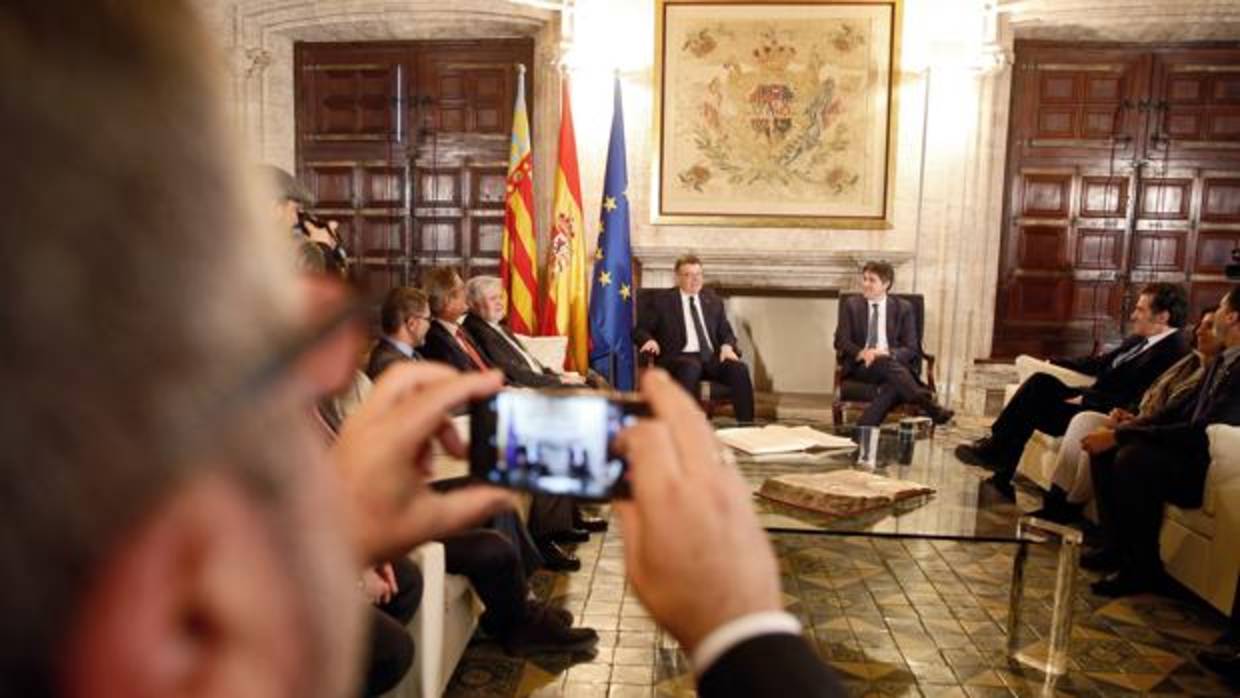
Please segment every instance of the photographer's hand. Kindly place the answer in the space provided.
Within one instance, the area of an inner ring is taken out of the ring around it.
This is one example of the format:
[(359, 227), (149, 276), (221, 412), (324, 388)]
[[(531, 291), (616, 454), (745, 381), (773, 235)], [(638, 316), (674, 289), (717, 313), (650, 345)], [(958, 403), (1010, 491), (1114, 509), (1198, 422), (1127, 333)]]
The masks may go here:
[(655, 368), (644, 373), (640, 393), (650, 403), (654, 417), (621, 432), (615, 447), (628, 461), (633, 500), (613, 503), (622, 527), (627, 573), (643, 606), (691, 653), (705, 637), (728, 622), (751, 614), (782, 610), (780, 588), (774, 554), (751, 505), (751, 491), (733, 465), (721, 463), (719, 442), (691, 397), (663, 371)]
[(443, 495), (430, 489), (432, 441), (438, 441), (448, 453), (463, 458), (467, 451), (450, 420), (450, 411), (470, 399), (493, 395), (502, 385), (502, 374), (495, 371), (462, 375), (446, 366), (407, 362), (389, 367), (376, 383), (370, 395), (343, 424), (331, 453), (346, 486), (353, 532), (363, 561), (370, 563), (393, 559), (419, 544), (462, 529), (513, 505), (510, 493), (487, 486), (467, 487)]

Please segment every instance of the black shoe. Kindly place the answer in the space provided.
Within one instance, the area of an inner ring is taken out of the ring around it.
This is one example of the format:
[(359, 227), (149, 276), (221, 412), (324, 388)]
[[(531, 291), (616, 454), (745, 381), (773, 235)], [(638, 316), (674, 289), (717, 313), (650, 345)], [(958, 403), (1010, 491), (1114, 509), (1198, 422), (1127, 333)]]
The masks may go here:
[(563, 544), (582, 543), (589, 540), (589, 532), (580, 528), (571, 528), (549, 534), (549, 537), (552, 541)]
[(581, 562), (579, 558), (568, 552), (552, 541), (545, 541), (538, 544), (538, 550), (544, 561), (544, 568), (551, 571), (576, 571), (581, 569)]
[(1054, 484), (1043, 498), (1043, 507), (1030, 513), (1029, 516), (1060, 524), (1069, 525), (1077, 523), (1081, 517), (1083, 505), (1069, 502), (1065, 490)]
[(1010, 502), (1015, 502), (1015, 488), (1012, 483), (1010, 475), (999, 473), (985, 479), (982, 484), (990, 488), (997, 493), (1004, 499)]
[(1122, 570), (1091, 584), (1091, 591), (1096, 595), (1110, 598), (1149, 593), (1162, 593), (1168, 588), (1160, 574), (1139, 574)]
[(606, 531), (608, 528), (608, 521), (604, 518), (575, 511), (573, 518), (573, 523), (574, 527), (593, 533)]
[(1083, 553), (1079, 560), (1080, 568), (1095, 572), (1106, 573), (1114, 572), (1120, 569), (1121, 563), (1119, 556), (1109, 549), (1105, 548), (1100, 548)]
[(955, 414), (954, 410), (935, 405), (927, 411), (934, 425), (939, 426), (949, 423), (954, 418)]
[(1205, 650), (1197, 654), (1198, 662), (1204, 667), (1233, 683), (1240, 684), (1240, 651), (1234, 650)]
[(587, 649), (597, 644), (599, 638), (597, 632), (590, 628), (572, 628), (563, 623), (550, 612), (536, 615), (509, 632), (500, 640), (506, 653), (519, 656), (542, 652), (572, 652)]
[(954, 451), (956, 458), (966, 464), (992, 469), (999, 465), (1001, 454), (996, 444), (990, 438), (982, 438), (970, 444), (959, 444)]
[(1081, 506), (1068, 503), (1056, 504), (1052, 502), (1047, 505), (1028, 514), (1028, 516), (1063, 525), (1070, 526), (1080, 523), (1081, 515)]
[(571, 627), (574, 621), (574, 617), (567, 609), (551, 606), (529, 598), (526, 602), (527, 614), (531, 617), (536, 617), (540, 614), (547, 614), (564, 625)]

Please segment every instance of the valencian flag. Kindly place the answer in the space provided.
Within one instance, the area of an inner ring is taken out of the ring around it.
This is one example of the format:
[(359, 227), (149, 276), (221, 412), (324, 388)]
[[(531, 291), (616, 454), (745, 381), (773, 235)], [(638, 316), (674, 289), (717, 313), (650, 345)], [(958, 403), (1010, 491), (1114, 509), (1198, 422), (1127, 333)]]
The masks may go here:
[(569, 93), (568, 77), (564, 76), (562, 83), (562, 103), (558, 163), (555, 179), (547, 264), (547, 293), (540, 315), (540, 335), (567, 335), (568, 339), (565, 368), (585, 375), (588, 367), (588, 333), (586, 277), (587, 271), (584, 247), (584, 225), (577, 155)]
[(635, 354), (632, 336), (634, 320), (634, 304), (630, 240), (630, 211), (627, 196), (626, 150), (619, 77), (615, 81), (614, 111), (605, 174), (598, 244), (595, 256), (590, 307), (591, 367), (606, 378), (618, 390), (633, 390), (635, 381)]
[(538, 287), (537, 280), (536, 245), (534, 232), (532, 162), (529, 125), (525, 100), (525, 67), (519, 65), (517, 91), (513, 117), (509, 162), (506, 184), (504, 228), (501, 249), (501, 281), (507, 297), (507, 317), (510, 328), (519, 334), (532, 335), (536, 327), (535, 301)]

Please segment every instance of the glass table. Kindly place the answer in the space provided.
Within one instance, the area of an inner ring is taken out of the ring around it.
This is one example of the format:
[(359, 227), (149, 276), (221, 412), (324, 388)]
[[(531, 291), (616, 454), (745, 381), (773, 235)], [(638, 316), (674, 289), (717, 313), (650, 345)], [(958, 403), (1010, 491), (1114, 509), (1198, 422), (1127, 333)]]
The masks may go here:
[[(968, 474), (947, 447), (937, 446), (931, 438), (902, 443), (896, 429), (883, 428), (880, 433), (875, 466), (857, 464), (857, 449), (758, 455), (733, 452), (739, 470), (754, 491), (754, 504), (763, 527), (771, 534), (810, 534), (946, 540), (964, 543), (999, 543), (1016, 545), (1008, 611), (1008, 652), (1014, 659), (1045, 672), (1049, 681), (1065, 672), (1081, 537), (1079, 530), (1023, 515), (1017, 507), (1000, 497), (981, 480)], [(934, 488), (934, 494), (918, 496), (881, 508), (849, 516), (832, 516), (766, 499), (756, 494), (766, 478), (791, 473), (813, 473), (853, 468)], [(1058, 544), (1056, 580), (1045, 656), (1023, 655), (1019, 650), (1019, 625), (1027, 559), (1030, 544)], [(852, 437), (853, 428), (809, 424), (823, 432)]]

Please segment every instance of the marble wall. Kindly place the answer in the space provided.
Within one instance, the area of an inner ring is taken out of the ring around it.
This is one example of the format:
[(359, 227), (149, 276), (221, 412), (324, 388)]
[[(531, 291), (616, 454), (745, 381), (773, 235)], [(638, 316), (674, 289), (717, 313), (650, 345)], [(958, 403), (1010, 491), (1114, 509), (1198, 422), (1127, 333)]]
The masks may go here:
[[(893, 225), (889, 230), (788, 229), (653, 225), (649, 214), (655, 146), (651, 139), (655, 0), (457, 0), (451, 3), (423, 0), (194, 0), (225, 50), (233, 87), (234, 111), (254, 154), (287, 167), (293, 164), (292, 42), (302, 40), (354, 40), (534, 36), (540, 80), (536, 80), (535, 148), (537, 214), (546, 221), (557, 131), (559, 91), (552, 67), (561, 59), (569, 65), (589, 241), (594, 238), (612, 110), (612, 75), (619, 75), (623, 90), (635, 254), (647, 265), (646, 285), (663, 285), (671, 258), (687, 250), (704, 257), (708, 273), (728, 283), (757, 279), (800, 288), (850, 288), (858, 262), (874, 255), (897, 262), (897, 289), (927, 296), (926, 350), (937, 354), (940, 390), (959, 405), (974, 358), (989, 356), (997, 280), (1010, 83), (1009, 54), (1015, 37), (1165, 41), (1240, 37), (1240, 5), (1226, 0), (905, 0), (899, 69), (895, 78), (898, 126)], [(821, 386), (822, 371), (802, 377), (804, 357), (828, 354), (822, 344), (834, 323), (834, 308), (808, 298), (802, 308), (734, 303), (733, 313), (750, 308), (736, 319), (769, 332), (787, 332), (777, 343), (800, 349), (768, 351), (761, 361), (775, 386)], [(788, 328), (751, 315), (766, 313), (804, 318)]]

